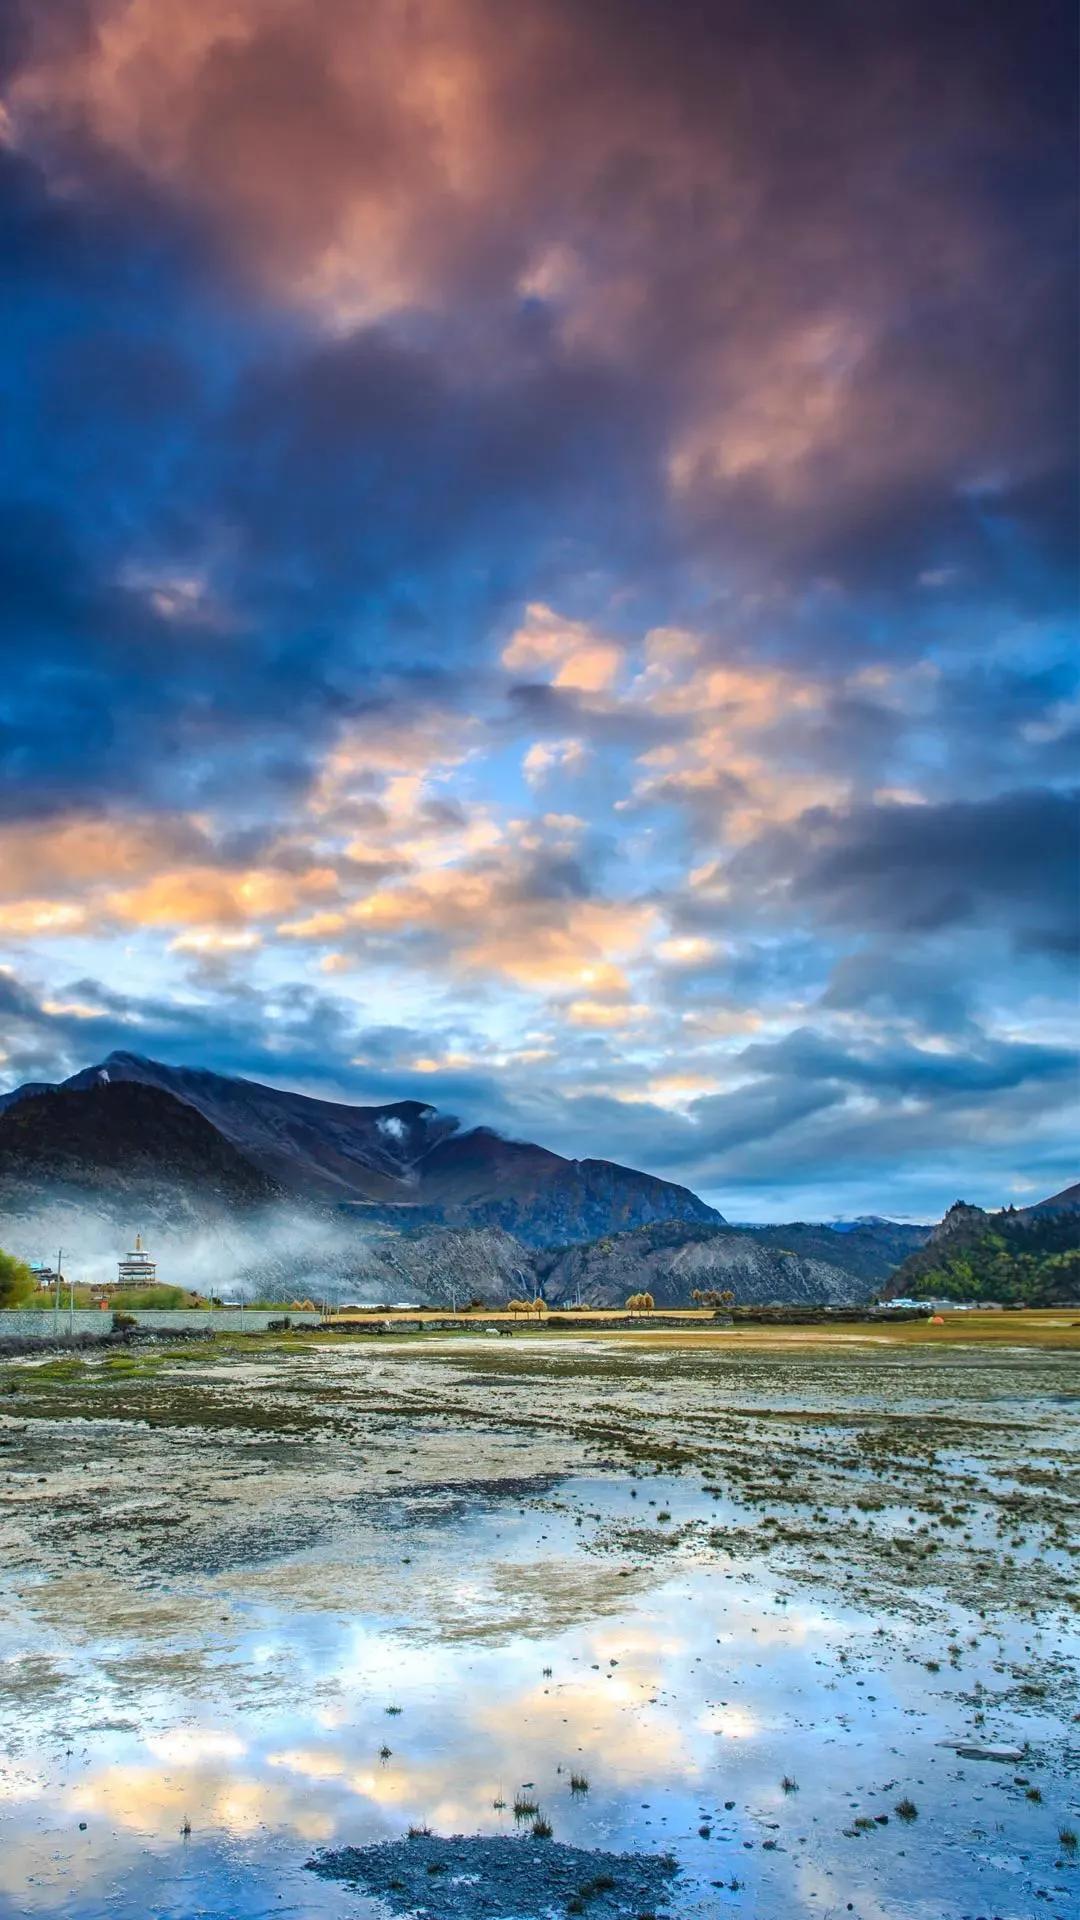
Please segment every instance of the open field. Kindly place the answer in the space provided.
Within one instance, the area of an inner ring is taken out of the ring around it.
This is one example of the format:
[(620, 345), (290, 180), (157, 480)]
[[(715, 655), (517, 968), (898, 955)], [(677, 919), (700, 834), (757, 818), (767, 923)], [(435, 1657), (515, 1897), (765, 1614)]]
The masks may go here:
[[(4, 1567), (0, 1703), (19, 1735), (0, 1773), (10, 1835), (0, 1867), (0, 1911), (77, 1920), (188, 1920), (191, 1916), (452, 1914), (431, 1899), (428, 1869), (456, 1871), (427, 1841), (372, 1858), (384, 1878), (347, 1881), (305, 1870), (312, 1850), (404, 1841), (409, 1826), (500, 1841), (469, 1855), (499, 1914), (572, 1912), (582, 1850), (623, 1861), (628, 1889), (665, 1855), (654, 1911), (679, 1919), (840, 1915), (909, 1920), (1071, 1913), (1080, 1878), (1068, 1836), (1080, 1822), (1076, 1728), (1080, 1529), (1080, 1379), (1068, 1315), (957, 1315), (946, 1327), (646, 1330), (597, 1336), (534, 1328), (505, 1343), (476, 1334), (226, 1336), (205, 1347), (35, 1358), (0, 1365), (0, 1563)], [(554, 1828), (545, 1875), (507, 1877), (537, 1820)], [(602, 1888), (583, 1902), (596, 1915), (639, 1912)]]
[[(813, 1326), (717, 1325), (711, 1310), (667, 1309), (649, 1316), (620, 1309), (573, 1309), (528, 1316), (491, 1308), (454, 1317), (447, 1309), (393, 1310), (331, 1314), (330, 1327), (385, 1322), (390, 1328), (405, 1322), (441, 1326), (455, 1318), (461, 1331), (471, 1331), (479, 1322), (512, 1325), (521, 1334), (540, 1333), (551, 1339), (572, 1338), (583, 1330), (620, 1322), (639, 1339), (649, 1339), (677, 1347), (691, 1337), (720, 1346), (760, 1344), (767, 1348), (800, 1345), (813, 1347), (854, 1340), (906, 1345), (986, 1344), (1080, 1350), (1080, 1308), (1018, 1310), (1005, 1312), (967, 1310), (943, 1313), (941, 1326), (926, 1320), (891, 1320), (883, 1316)], [(675, 1330), (652, 1323), (674, 1321), (681, 1323)]]

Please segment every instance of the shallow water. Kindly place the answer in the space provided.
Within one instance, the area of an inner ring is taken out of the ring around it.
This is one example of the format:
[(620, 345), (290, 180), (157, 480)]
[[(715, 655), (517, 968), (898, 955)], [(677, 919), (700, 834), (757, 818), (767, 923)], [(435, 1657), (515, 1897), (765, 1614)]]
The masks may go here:
[[(602, 1350), (584, 1387), (565, 1356), (534, 1346), (469, 1384), (474, 1359), (426, 1346), (399, 1359), (325, 1352), (206, 1370), (216, 1397), (291, 1394), (300, 1368), (307, 1397), (335, 1408), (335, 1425), (285, 1437), (99, 1420), (93, 1399), (55, 1419), (31, 1406), (9, 1424), (0, 1684), (5, 1740), (0, 1912), (74, 1920), (252, 1920), (265, 1914), (386, 1916), (378, 1902), (305, 1871), (314, 1848), (399, 1837), (412, 1822), (446, 1833), (513, 1833), (516, 1793), (538, 1803), (564, 1842), (619, 1851), (671, 1849), (682, 1871), (665, 1911), (692, 1920), (727, 1913), (773, 1920), (852, 1913), (862, 1920), (1021, 1920), (1076, 1912), (1080, 1872), (1057, 1837), (1080, 1803), (1071, 1696), (1078, 1642), (1059, 1605), (973, 1608), (956, 1578), (916, 1593), (845, 1592), (842, 1561), (864, 1518), (837, 1505), (822, 1563), (761, 1531), (729, 1553), (722, 1535), (745, 1517), (743, 1483), (695, 1468), (656, 1472), (617, 1457), (583, 1472), (567, 1464), (582, 1448), (561, 1418), (576, 1391), (591, 1405), (613, 1349)], [(1063, 1408), (1062, 1368), (994, 1359), (977, 1392), (977, 1368), (935, 1363), (878, 1374), (834, 1356), (818, 1367), (646, 1366), (604, 1381), (606, 1418), (619, 1397), (677, 1429), (710, 1407), (746, 1418), (776, 1409), (829, 1418), (798, 1435), (813, 1474), (836, 1447), (836, 1417), (858, 1426), (886, 1386), (891, 1411), (985, 1418), (987, 1431), (936, 1457), (940, 1485), (1002, 1484), (1003, 1408), (1021, 1402), (1047, 1458), (1071, 1459), (1077, 1411)], [(1021, 1763), (961, 1760), (943, 1741), (1027, 1745)], [(1013, 1554), (1018, 1570), (1038, 1553), (1038, 1515), (1026, 1512)], [(918, 1511), (898, 1491), (875, 1525), (901, 1530)], [(1033, 1456), (1032, 1438), (1010, 1424), (1014, 1477)], [(543, 1431), (499, 1424), (526, 1395)], [(971, 1514), (971, 1554), (986, 1554), (992, 1513)], [(479, 1389), (499, 1404), (481, 1429), (470, 1416)], [(342, 1401), (367, 1438), (341, 1430)], [(905, 1795), (919, 1808), (909, 1825), (894, 1810)], [(372, 1400), (392, 1386), (406, 1413)]]

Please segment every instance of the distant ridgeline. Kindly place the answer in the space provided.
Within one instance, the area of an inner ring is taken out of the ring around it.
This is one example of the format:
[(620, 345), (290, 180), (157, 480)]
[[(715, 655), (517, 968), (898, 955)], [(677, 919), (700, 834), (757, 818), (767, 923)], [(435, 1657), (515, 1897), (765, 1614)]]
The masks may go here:
[(1034, 1207), (1020, 1210), (1010, 1207), (992, 1214), (960, 1202), (953, 1206), (922, 1248), (911, 1254), (890, 1278), (889, 1297), (926, 1296), (962, 1300), (982, 1300), (1036, 1307), (1080, 1303), (1080, 1185)]

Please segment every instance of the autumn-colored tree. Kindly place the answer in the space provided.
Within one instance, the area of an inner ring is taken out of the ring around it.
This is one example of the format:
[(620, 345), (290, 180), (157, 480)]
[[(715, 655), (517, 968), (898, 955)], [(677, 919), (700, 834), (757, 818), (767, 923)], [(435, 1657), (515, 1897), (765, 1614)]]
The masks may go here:
[(696, 1304), (714, 1310), (720, 1308), (728, 1309), (735, 1303), (736, 1295), (731, 1289), (722, 1290), (710, 1289), (701, 1290), (695, 1289), (692, 1293), (691, 1297)]
[(640, 1313), (653, 1311), (655, 1304), (654, 1298), (647, 1290), (630, 1295), (627, 1299), (626, 1308), (631, 1313)]

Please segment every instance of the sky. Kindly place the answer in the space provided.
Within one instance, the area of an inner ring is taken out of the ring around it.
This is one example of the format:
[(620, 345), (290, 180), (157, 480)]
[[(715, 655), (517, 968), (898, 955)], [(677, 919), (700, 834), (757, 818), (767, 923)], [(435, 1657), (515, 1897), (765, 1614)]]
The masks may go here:
[(569, 1154), (609, 1157), (689, 1184), (734, 1219), (938, 1214), (953, 1200), (1024, 1204), (1076, 1179), (1077, 783), (1075, 48), (1071, 5), (1004, 0), (365, 0), (10, 0), (0, 21), (0, 1054), (2, 1085), (61, 1077), (119, 1047), (364, 1103), (413, 1097)]

